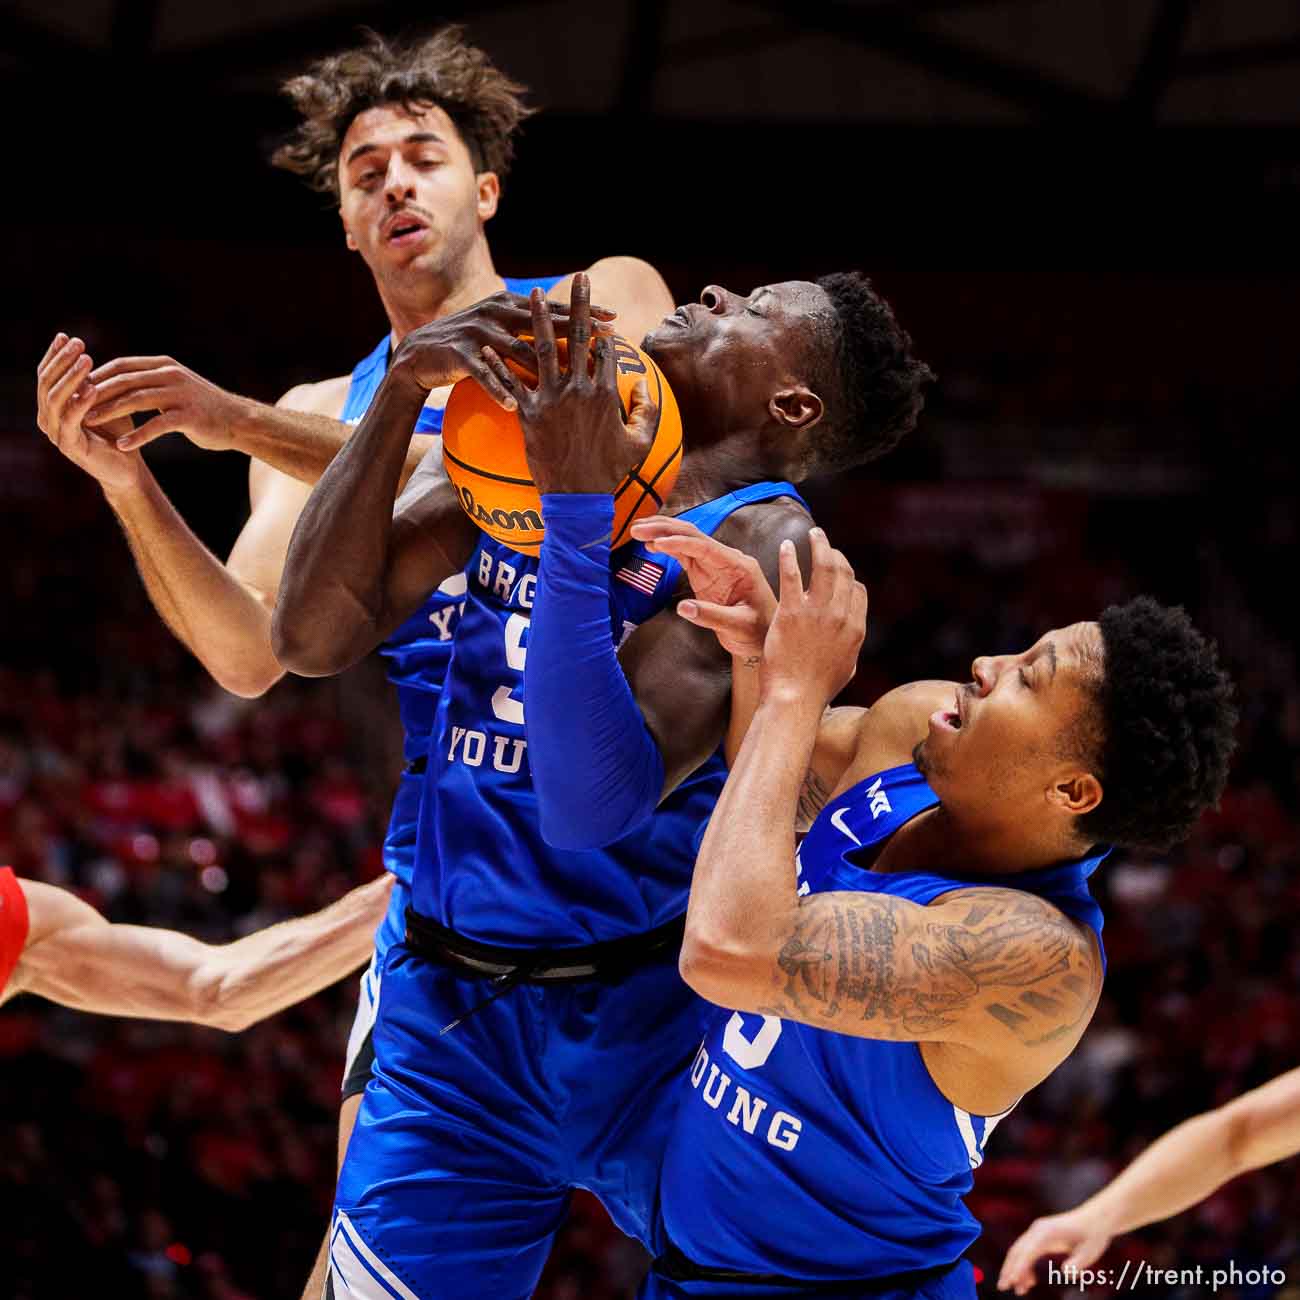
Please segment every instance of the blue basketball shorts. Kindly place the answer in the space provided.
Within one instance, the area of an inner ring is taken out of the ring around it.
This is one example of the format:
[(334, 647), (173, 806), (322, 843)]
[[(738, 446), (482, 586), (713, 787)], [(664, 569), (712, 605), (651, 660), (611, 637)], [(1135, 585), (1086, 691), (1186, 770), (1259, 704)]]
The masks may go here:
[[(532, 1294), (574, 1186), (596, 1193), (619, 1228), (653, 1249), (655, 1191), (671, 1120), (683, 1092), (682, 1079), (703, 1035), (707, 1007), (679, 979), (675, 953), (662, 954), (619, 980), (517, 985), (484, 1006), (492, 982), (428, 960), (399, 943), (390, 949), (383, 971), (373, 1038), (375, 1061), (340, 1177), (331, 1236), (330, 1283), (334, 1300), (464, 1300), (468, 1297), (523, 1300)], [(468, 1018), (444, 1035), (438, 1030), (468, 1013)]]
[(424, 785), (423, 773), (402, 773), (395, 796), (383, 850), (384, 867), (396, 877), (387, 912), (376, 932), (372, 959), (360, 979), (358, 1005), (347, 1043), (342, 1089), (343, 1099), (359, 1095), (368, 1083), (373, 1062), (372, 1030), (377, 1011), (381, 970), (388, 950), (404, 936), (406, 910), (411, 900), (409, 884), (413, 868), (420, 801)]

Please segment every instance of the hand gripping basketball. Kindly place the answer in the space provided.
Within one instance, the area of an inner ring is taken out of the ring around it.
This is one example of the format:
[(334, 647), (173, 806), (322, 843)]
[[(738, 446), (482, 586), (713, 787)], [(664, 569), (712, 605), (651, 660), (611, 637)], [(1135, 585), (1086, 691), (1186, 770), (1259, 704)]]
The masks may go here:
[(626, 542), (631, 520), (656, 513), (672, 489), (681, 459), (681, 422), (672, 393), (655, 363), (623, 338), (601, 335), (592, 345), (586, 276), (576, 276), (567, 340), (556, 340), (545, 300), (538, 291), (532, 297), (536, 388), (513, 358), (508, 364), (490, 347), (483, 350), (484, 361), (518, 406), (517, 415), (505, 411), (473, 381), (462, 381), (453, 389), (443, 420), (444, 461), (464, 510), (486, 532), (521, 552), (537, 554), (542, 537), (541, 492), (610, 493), (616, 503), (612, 546)]

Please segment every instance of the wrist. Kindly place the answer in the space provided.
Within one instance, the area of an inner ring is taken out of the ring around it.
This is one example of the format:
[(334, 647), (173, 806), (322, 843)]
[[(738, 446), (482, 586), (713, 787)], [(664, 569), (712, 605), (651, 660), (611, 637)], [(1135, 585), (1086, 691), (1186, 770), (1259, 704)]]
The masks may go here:
[(422, 379), (414, 364), (410, 353), (404, 342), (396, 349), (381, 387), (385, 386), (414, 398), (417, 397), (422, 406), (434, 386)]
[(1130, 1217), (1130, 1210), (1123, 1197), (1107, 1197), (1099, 1194), (1093, 1198), (1080, 1204), (1073, 1213), (1086, 1222), (1087, 1230), (1092, 1233), (1114, 1237), (1128, 1230), (1124, 1221)]
[(765, 657), (761, 664), (762, 673), (761, 677), (760, 698), (769, 698), (787, 703), (796, 700), (807, 703), (808, 707), (816, 707), (819, 713), (828, 705), (836, 692), (804, 670), (803, 666), (789, 665), (775, 665)]
[(542, 493), (541, 498), (544, 531), (542, 548), (575, 550), (603, 564), (607, 564), (609, 543), (613, 532), (614, 507), (612, 497), (599, 493), (559, 493)]
[(248, 454), (255, 454), (255, 444), (258, 434), (264, 431), (267, 424), (277, 413), (277, 409), (238, 394), (228, 394), (229, 405), (228, 429), (231, 449)]
[(120, 479), (112, 482), (101, 482), (101, 488), (107, 502), (114, 511), (119, 513), (124, 509), (141, 500), (146, 496), (151, 477), (143, 458), (136, 453), (133, 468), (125, 473)]
[(813, 717), (820, 720), (827, 703), (824, 693), (793, 677), (774, 675), (764, 671), (760, 679), (759, 708), (767, 712)]

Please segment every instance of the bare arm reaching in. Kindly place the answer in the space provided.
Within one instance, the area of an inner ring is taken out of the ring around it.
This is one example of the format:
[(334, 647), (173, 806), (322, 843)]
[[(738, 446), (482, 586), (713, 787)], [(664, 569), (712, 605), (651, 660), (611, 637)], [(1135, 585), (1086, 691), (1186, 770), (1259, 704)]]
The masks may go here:
[(79, 1010), (111, 1015), (187, 1021), (236, 1032), (316, 993), (362, 965), (371, 951), (374, 931), (387, 906), (393, 878), (386, 875), (354, 890), (320, 912), (280, 923), (225, 945), (208, 945), (174, 931), (111, 923), (70, 892), (38, 882), (19, 881), (30, 917), (27, 940), (2, 998), (26, 991)]
[[(225, 564), (197, 538), (167, 498), (138, 450), (122, 450), (113, 439), (130, 435), (130, 419), (113, 415), (103, 424), (89, 415), (99, 396), (89, 379), (92, 364), (80, 340), (58, 335), (37, 371), (38, 423), (61, 452), (99, 482), (124, 531), (151, 600), (173, 633), (194, 653), (214, 679), (227, 690), (246, 697), (260, 696), (284, 674), (271, 646), (271, 613), (290, 533), (309, 490), (305, 485), (255, 460), (250, 469), (250, 516)], [(274, 415), (265, 422), (266, 436), (280, 448), (298, 446), (305, 458), (307, 444), (293, 442), (296, 417), (305, 416), (307, 429), (331, 426), (338, 434), (331, 444), (315, 440), (321, 457), (332, 456), (347, 434), (347, 427), (321, 413), (342, 407), (338, 380), (291, 390), (277, 407), (258, 407)], [(432, 441), (421, 436), (413, 441), (404, 475)], [(179, 382), (211, 387), (187, 371)], [(321, 458), (316, 473), (329, 462)]]
[(1108, 1185), (1073, 1210), (1036, 1220), (1009, 1248), (997, 1286), (1024, 1296), (1035, 1284), (1035, 1263), (1046, 1256), (1066, 1255), (1065, 1265), (1086, 1270), (1101, 1257), (1115, 1236), (1170, 1217), (1197, 1203), (1237, 1175), (1300, 1153), (1300, 1069), (1294, 1069), (1216, 1109), (1185, 1121), (1157, 1140)]

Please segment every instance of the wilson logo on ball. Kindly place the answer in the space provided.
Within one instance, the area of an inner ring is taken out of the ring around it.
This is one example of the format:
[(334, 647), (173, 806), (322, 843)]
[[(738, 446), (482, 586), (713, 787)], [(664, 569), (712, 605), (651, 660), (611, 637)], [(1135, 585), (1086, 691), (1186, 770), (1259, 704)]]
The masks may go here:
[[(504, 411), (473, 379), (464, 379), (453, 387), (443, 417), (443, 453), (445, 466), (465, 514), (485, 532), (515, 550), (537, 556), (543, 535), (540, 497), (528, 468), (523, 433), (517, 414)], [(625, 418), (636, 382), (644, 378), (659, 413), (650, 451), (613, 493), (615, 514), (611, 546), (616, 547), (628, 540), (628, 530), (635, 519), (658, 513), (673, 488), (681, 462), (683, 433), (676, 401), (662, 373), (652, 359), (623, 338), (614, 339), (619, 398)], [(562, 366), (567, 356), (566, 340), (556, 341)], [(508, 362), (519, 375), (525, 372)]]
[(528, 531), (541, 532), (543, 527), (540, 515), (532, 510), (519, 510), (507, 511), (499, 507), (490, 511), (475, 501), (472, 491), (467, 485), (459, 488), (461, 506), (467, 515), (477, 524), (483, 527), (490, 527), (513, 533)]

